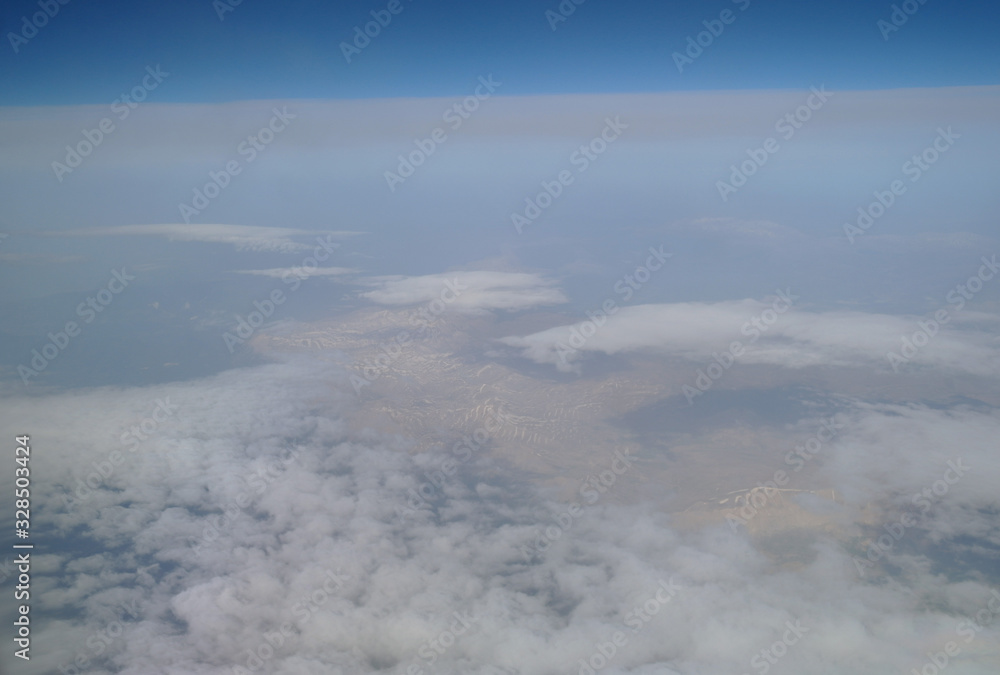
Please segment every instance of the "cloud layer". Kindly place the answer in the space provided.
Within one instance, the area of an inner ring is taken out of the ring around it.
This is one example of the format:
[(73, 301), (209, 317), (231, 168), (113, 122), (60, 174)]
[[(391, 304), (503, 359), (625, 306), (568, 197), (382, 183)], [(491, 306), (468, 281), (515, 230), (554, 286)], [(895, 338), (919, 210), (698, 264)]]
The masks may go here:
[[(343, 420), (355, 405), (344, 372), (311, 360), (294, 360), (187, 383), (128, 390), (111, 389), (5, 401), (1, 421), (35, 433), (41, 527), (78, 548), (36, 556), (37, 605), (63, 608), (59, 618), (38, 618), (36, 641), (51, 646), (23, 672), (50, 672), (82, 655), (98, 673), (233, 673), (262, 663), (266, 673), (577, 673), (583, 660), (604, 673), (752, 672), (751, 660), (785, 639), (781, 664), (788, 672), (897, 672), (922, 667), (927, 649), (941, 650), (960, 624), (988, 605), (991, 588), (976, 579), (949, 580), (935, 573), (921, 554), (896, 548), (892, 563), (905, 571), (890, 583), (874, 583), (886, 569), (858, 571), (849, 548), (820, 532), (798, 534), (799, 564), (775, 568), (773, 551), (722, 524), (684, 535), (654, 504), (611, 506), (600, 502), (577, 513), (503, 473), (487, 456), (471, 458), (448, 476), (434, 474), (453, 453), (446, 449), (410, 456), (402, 439), (347, 433)], [(985, 413), (880, 408), (857, 404), (844, 435), (826, 449), (822, 462), (844, 500), (847, 521), (865, 502), (878, 501), (884, 519), (914, 506), (886, 495), (907, 495), (936, 481), (954, 454), (976, 469), (936, 500), (911, 532), (915, 543), (964, 518), (957, 531), (997, 541), (996, 525), (986, 514), (1000, 468), (991, 457), (999, 422)], [(993, 673), (1000, 659), (997, 625), (981, 629), (954, 660), (956, 673)]]
[(94, 237), (117, 236), (147, 236), (164, 237), (173, 241), (217, 243), (230, 244), (240, 250), (290, 252), (303, 251), (312, 248), (316, 244), (305, 244), (293, 241), (297, 237), (315, 237), (319, 235), (328, 235), (340, 237), (358, 234), (353, 232), (325, 232), (301, 229), (224, 224), (160, 224), (132, 225), (85, 229), (50, 233), (54, 236), (83, 236)]
[(291, 276), (296, 276), (302, 278), (313, 276), (342, 276), (357, 273), (359, 270), (351, 268), (337, 267), (291, 267), (287, 268), (274, 268), (255, 270), (237, 270), (236, 273), (274, 278), (287, 278)]
[(412, 305), (441, 301), (456, 309), (475, 310), (521, 310), (567, 302), (565, 295), (555, 287), (554, 282), (537, 273), (527, 273), (484, 271), (458, 271), (453, 273), (416, 276), (391, 276), (366, 279), (364, 283), (375, 286), (375, 290), (362, 292), (360, 296), (382, 305)]
[[(915, 365), (939, 367), (976, 374), (1000, 373), (1000, 346), (995, 335), (1000, 319), (995, 315), (965, 310), (961, 315), (951, 306), (946, 326), (931, 317), (901, 316), (849, 311), (814, 312), (794, 309), (795, 296), (789, 292), (791, 303), (777, 299), (773, 302), (749, 300), (708, 303), (677, 303), (624, 307), (609, 317), (600, 317), (523, 336), (504, 337), (500, 342), (520, 350), (522, 356), (538, 363), (551, 364), (564, 371), (577, 370), (586, 351), (613, 354), (645, 350), (705, 362), (714, 360), (716, 354), (728, 352), (739, 362), (775, 365), (793, 368), (813, 366), (879, 366), (899, 368)], [(887, 357), (893, 351), (903, 362)]]

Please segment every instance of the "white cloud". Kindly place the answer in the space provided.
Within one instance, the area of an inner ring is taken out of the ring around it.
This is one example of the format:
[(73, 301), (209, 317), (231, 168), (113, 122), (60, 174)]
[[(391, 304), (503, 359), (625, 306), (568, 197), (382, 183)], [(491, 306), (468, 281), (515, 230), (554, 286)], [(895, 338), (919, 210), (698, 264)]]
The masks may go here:
[(353, 274), (358, 272), (359, 270), (351, 268), (335, 267), (291, 267), (287, 268), (274, 268), (258, 270), (238, 270), (234, 273), (262, 276), (273, 278), (283, 278), (293, 275), (302, 278), (313, 276), (340, 276)]
[(554, 286), (554, 282), (537, 273), (523, 273), (488, 271), (457, 271), (452, 273), (417, 276), (388, 276), (365, 279), (361, 282), (377, 288), (375, 290), (362, 292), (361, 296), (379, 304), (388, 305), (412, 305), (442, 300), (455, 309), (487, 309), (520, 310), (567, 302), (565, 295)]
[[(849, 311), (810, 312), (792, 309), (783, 313), (773, 311), (772, 303), (750, 300), (711, 303), (678, 303), (623, 307), (598, 328), (590, 320), (557, 327), (533, 334), (503, 338), (500, 342), (519, 349), (525, 358), (565, 370), (576, 369), (582, 354), (589, 351), (610, 354), (647, 350), (700, 361), (712, 359), (714, 353), (729, 350), (733, 342), (740, 342), (746, 351), (738, 357), (739, 362), (777, 365), (786, 367), (871, 365), (892, 366), (886, 356), (891, 351), (902, 354), (904, 336), (911, 339), (928, 317), (900, 316)], [(910, 359), (913, 364), (948, 368), (977, 374), (1000, 372), (1000, 347), (995, 336), (1000, 317), (966, 311), (959, 315), (950, 307), (950, 320)]]
[[(348, 433), (342, 420), (355, 404), (344, 373), (314, 361), (295, 360), (195, 381), (140, 389), (105, 389), (2, 401), (0, 424), (33, 433), (37, 527), (53, 539), (92, 541), (87, 558), (61, 548), (38, 558), (31, 586), (39, 592), (35, 606), (58, 606), (68, 612), (60, 620), (33, 614), (34, 644), (46, 646), (21, 671), (52, 673), (79, 653), (92, 660), (91, 672), (231, 674), (255, 649), (266, 656), (268, 672), (406, 673), (413, 664), (423, 673), (574, 672), (619, 630), (627, 638), (602, 672), (750, 672), (750, 658), (780, 639), (791, 621), (808, 631), (780, 662), (788, 672), (906, 672), (955, 636), (955, 624), (987, 605), (991, 588), (977, 581), (949, 581), (921, 566), (919, 555), (896, 556), (907, 574), (886, 585), (860, 578), (845, 547), (820, 532), (800, 534), (805, 562), (778, 570), (750, 540), (724, 526), (681, 535), (656, 505), (589, 507), (539, 556), (527, 561), (517, 547), (533, 543), (564, 509), (485, 464), (469, 463), (436, 492), (435, 505), (402, 518), (396, 510), (427, 477), (402, 440)], [(957, 414), (882, 409), (859, 404), (843, 437), (825, 449), (824, 462), (853, 507), (880, 496), (880, 484), (903, 495), (932, 478), (954, 442), (979, 472), (951, 495), (969, 515), (991, 501), (999, 467), (989, 459), (997, 432), (996, 418), (967, 411)], [(1000, 633), (994, 623), (963, 648), (960, 672), (993, 673), (1000, 662)], [(120, 437), (166, 397), (178, 408), (130, 453)], [(82, 503), (67, 507), (61, 500), (119, 450), (126, 458)], [(474, 619), (472, 629), (452, 640), (432, 664), (422, 657), (455, 624), (454, 611)], [(680, 588), (668, 603), (656, 605), (633, 633), (636, 615), (671, 578)], [(86, 639), (111, 627), (115, 635), (98, 656)], [(217, 521), (223, 510), (245, 495), (249, 501), (226, 522)], [(191, 546), (214, 523), (214, 540), (195, 553)], [(322, 590), (327, 570), (343, 575), (343, 583)], [(284, 622), (293, 626), (283, 640), (274, 636)], [(136, 616), (122, 615), (121, 605), (136, 608)]]
[(51, 236), (152, 236), (165, 237), (173, 241), (198, 242), (231, 244), (240, 250), (289, 252), (302, 251), (315, 247), (315, 243), (299, 243), (292, 240), (297, 237), (313, 237), (321, 235), (339, 237), (355, 235), (360, 233), (342, 231), (338, 232), (306, 230), (302, 229), (221, 224), (179, 224), (168, 224), (130, 225), (63, 231), (47, 233)]
[(837, 440), (837, 451), (824, 464), (824, 476), (839, 489), (844, 500), (858, 507), (877, 502), (892, 513), (900, 510), (923, 514), (922, 501), (913, 502), (913, 497), (938, 481), (948, 472), (948, 480), (958, 480), (949, 486), (947, 496), (930, 494), (929, 501), (936, 507), (940, 505), (963, 512), (963, 517), (950, 523), (937, 522), (928, 525), (948, 532), (950, 536), (973, 534), (978, 537), (989, 536), (1000, 548), (1000, 524), (987, 511), (995, 500), (995, 488), (991, 482), (994, 476), (1000, 475), (1000, 461), (994, 449), (996, 437), (1000, 437), (1000, 418), (963, 407), (941, 410), (920, 405), (858, 404), (858, 409)]

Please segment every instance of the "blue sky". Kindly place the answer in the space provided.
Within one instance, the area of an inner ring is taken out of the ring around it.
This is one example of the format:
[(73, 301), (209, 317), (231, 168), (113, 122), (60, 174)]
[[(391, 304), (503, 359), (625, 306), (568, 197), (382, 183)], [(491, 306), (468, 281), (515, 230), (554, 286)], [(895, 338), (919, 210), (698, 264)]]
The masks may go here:
[[(346, 241), (335, 265), (357, 270), (357, 277), (317, 278), (285, 308), (285, 317), (302, 319), (352, 309), (370, 275), (433, 275), (453, 268), (542, 270), (559, 279), (574, 310), (590, 307), (651, 244), (675, 250), (677, 276), (644, 287), (641, 302), (716, 302), (761, 297), (794, 282), (815, 304), (920, 313), (935, 307), (945, 289), (991, 246), (996, 233), (995, 158), (1000, 150), (996, 6), (911, 0), (905, 24), (891, 2), (806, 3), (756, 0), (647, 3), (608, 0), (474, 3), (375, 0), (367, 3), (244, 0), (219, 16), (221, 1), (201, 0), (157, 4), (67, 1), (35, 34), (23, 29), (24, 16), (39, 23), (39, 0), (17, 1), (0, 9), (0, 235), (0, 310), (21, 316), (17, 335), (0, 335), (12, 365), (78, 304), (81, 289), (99, 290), (110, 271), (128, 264), (144, 270), (130, 296), (139, 308), (176, 306), (185, 321), (163, 320), (152, 332), (177, 345), (199, 330), (209, 355), (190, 371), (230, 364), (215, 321), (239, 314), (272, 280), (243, 272), (285, 267), (302, 256), (296, 251), (246, 251), (209, 239), (175, 239), (178, 232), (234, 227), (364, 232)], [(890, 181), (903, 178), (909, 190), (855, 245), (843, 231)], [(511, 221), (563, 169), (577, 176), (556, 203), (520, 233)], [(958, 140), (917, 183), (903, 172), (907, 161), (933, 143), (941, 128), (954, 129)], [(718, 186), (773, 136), (781, 147), (740, 190), (723, 196)], [(628, 128), (584, 173), (571, 159), (582, 145), (593, 143), (609, 118), (620, 118)], [(239, 160), (246, 169), (197, 215), (181, 210), (228, 162)], [(448, 136), (406, 184), (387, 185), (387, 177), (437, 129)], [(295, 116), (267, 149), (250, 160), (239, 148), (268, 123), (277, 105)], [(481, 77), (502, 83), (456, 128), (446, 112), (475, 92)], [(341, 45), (392, 7), (399, 12), (347, 62)], [(70, 148), (86, 147), (102, 120), (113, 126), (79, 168), (67, 171)], [(165, 75), (135, 109), (112, 103), (124, 94), (150, 85), (150, 70)], [(121, 352), (109, 336), (101, 344), (111, 364), (93, 367), (115, 380)], [(181, 230), (138, 238), (112, 228), (181, 226)], [(808, 118), (791, 138), (775, 126), (793, 112)], [(816, 86), (837, 94), (814, 108), (804, 108)], [(45, 264), (48, 274), (25, 276), (25, 269)], [(678, 69), (675, 52), (691, 60)]]
[[(0, 19), (5, 42), (0, 52), (0, 105), (47, 105), (109, 102), (133, 85), (146, 66), (159, 64), (173, 76), (170, 85), (155, 95), (158, 102), (213, 102), (255, 99), (423, 97), (462, 94), (477, 76), (491, 72), (505, 82), (505, 95), (548, 93), (586, 93), (765, 88), (801, 89), (821, 81), (838, 90), (995, 84), (1000, 67), (1000, 52), (994, 45), (1000, 9), (994, 2), (947, 3), (937, 0), (909, 5), (917, 10), (885, 40), (878, 22), (891, 20), (893, 3), (856, 0), (816, 3), (751, 0), (703, 2), (656, 2), (588, 0), (576, 8), (554, 31), (546, 12), (559, 10), (560, 2), (433, 2), (400, 0), (401, 12), (348, 64), (340, 46), (389, 3), (266, 2), (246, 0), (222, 16), (209, 0), (183, 0), (167, 3), (69, 1), (15, 53), (9, 34), (22, 32), (23, 18), (39, 12), (38, 0), (5, 2)], [(680, 73), (671, 57), (724, 11), (733, 12), (731, 23)]]

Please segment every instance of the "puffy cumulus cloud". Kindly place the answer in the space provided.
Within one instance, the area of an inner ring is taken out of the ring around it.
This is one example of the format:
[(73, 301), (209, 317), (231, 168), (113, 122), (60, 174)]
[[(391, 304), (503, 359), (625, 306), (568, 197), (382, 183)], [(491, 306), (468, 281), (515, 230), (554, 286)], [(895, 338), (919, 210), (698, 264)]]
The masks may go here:
[[(587, 352), (616, 353), (649, 350), (699, 361), (712, 360), (716, 353), (728, 351), (741, 363), (771, 364), (785, 367), (875, 365), (897, 369), (918, 365), (940, 367), (978, 374), (1000, 373), (1000, 345), (995, 338), (1000, 316), (966, 311), (959, 315), (952, 306), (945, 326), (927, 317), (901, 316), (851, 311), (812, 312), (795, 309), (796, 296), (787, 289), (773, 302), (747, 300), (712, 303), (685, 303), (640, 305), (621, 308), (611, 316), (599, 315), (575, 324), (560, 326), (524, 336), (508, 336), (499, 342), (518, 349), (525, 358), (566, 371), (579, 371), (581, 357)], [(893, 352), (899, 359), (890, 361), (888, 353)]]
[(221, 224), (161, 224), (133, 225), (83, 229), (48, 233), (51, 236), (151, 236), (164, 237), (174, 241), (233, 244), (238, 250), (290, 252), (304, 251), (315, 247), (315, 243), (299, 243), (293, 240), (297, 237), (341, 237), (359, 234), (354, 232), (332, 232), (287, 228)]
[(467, 310), (521, 310), (567, 302), (565, 295), (555, 286), (555, 282), (537, 273), (504, 272), (496, 271), (458, 271), (453, 273), (416, 276), (394, 276), (374, 277), (360, 282), (376, 287), (375, 290), (361, 292), (361, 296), (379, 304), (390, 305), (412, 305), (440, 300), (452, 308)]
[[(191, 382), (136, 389), (104, 389), (2, 401), (2, 426), (31, 432), (38, 532), (66, 544), (36, 559), (33, 626), (36, 651), (19, 672), (53, 673), (80, 656), (94, 673), (407, 673), (632, 673), (755, 672), (776, 657), (787, 672), (907, 672), (956, 637), (957, 623), (981, 610), (991, 600), (990, 587), (974, 581), (952, 583), (916, 565), (893, 583), (874, 584), (858, 576), (848, 550), (816, 532), (801, 563), (779, 568), (751, 540), (723, 525), (683, 535), (655, 505), (587, 506), (575, 515), (476, 456), (445, 476), (432, 473), (454, 455), (449, 449), (411, 456), (404, 440), (348, 431), (342, 421), (355, 404), (343, 372), (308, 360), (292, 360)], [(997, 427), (989, 416), (859, 408), (849, 438), (831, 447), (830, 472), (857, 486), (852, 505), (885, 483), (900, 487), (933, 478), (938, 456), (914, 457), (944, 441), (980, 443)], [(992, 673), (1000, 663), (1000, 630), (984, 626), (953, 660), (956, 673)], [(851, 469), (867, 445), (896, 440), (902, 445)], [(44, 617), (40, 607), (60, 607), (62, 612)], [(893, 461), (913, 468), (892, 474)], [(925, 431), (938, 434), (910, 447)], [(969, 461), (985, 459), (980, 448)]]
[(846, 504), (869, 509), (872, 521), (886, 534), (883, 526), (908, 515), (905, 531), (922, 530), (922, 536), (933, 542), (971, 537), (993, 551), (985, 556), (1000, 564), (1000, 522), (997, 518), (996, 480), (1000, 475), (1000, 459), (996, 453), (996, 439), (1000, 437), (1000, 416), (994, 411), (986, 413), (964, 405), (946, 409), (935, 409), (920, 405), (858, 404), (853, 418), (838, 435), (837, 449), (823, 464), (823, 477), (837, 488)]

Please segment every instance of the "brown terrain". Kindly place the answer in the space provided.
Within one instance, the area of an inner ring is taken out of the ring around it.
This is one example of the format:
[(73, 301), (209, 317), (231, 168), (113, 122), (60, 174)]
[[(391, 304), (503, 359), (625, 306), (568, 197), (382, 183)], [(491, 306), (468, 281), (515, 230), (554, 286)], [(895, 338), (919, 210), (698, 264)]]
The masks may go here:
[[(304, 352), (344, 363), (353, 373), (371, 382), (361, 387), (353, 425), (414, 439), (413, 452), (448, 446), (478, 430), (493, 458), (552, 491), (557, 500), (583, 502), (579, 491), (586, 481), (609, 469), (617, 450), (635, 461), (600, 498), (611, 504), (643, 500), (661, 504), (681, 527), (696, 527), (752, 514), (741, 521), (755, 538), (768, 540), (771, 548), (786, 558), (818, 531), (844, 526), (837, 519), (800, 507), (795, 499), (806, 493), (835, 502), (836, 494), (829, 486), (812, 483), (820, 458), (812, 461), (778, 490), (758, 487), (787, 466), (783, 457), (811, 434), (764, 423), (736, 407), (716, 411), (701, 397), (689, 408), (680, 386), (693, 381), (698, 365), (680, 359), (635, 355), (627, 359), (595, 358), (585, 362), (581, 374), (568, 374), (529, 362), (495, 340), (510, 335), (523, 335), (568, 322), (564, 316), (539, 313), (502, 320), (493, 315), (445, 312), (420, 334), (411, 321), (416, 312), (403, 309), (360, 309), (340, 318), (258, 333), (251, 344), (259, 353)], [(737, 366), (714, 385), (720, 395), (751, 388), (787, 386), (804, 382), (822, 391), (853, 389), (852, 395), (872, 396), (907, 383), (881, 383), (873, 376), (862, 386), (846, 380), (830, 382), (827, 375)], [(395, 339), (402, 329), (408, 331), (409, 341), (397, 346)], [(663, 428), (662, 415), (668, 416), (677, 429)], [(367, 368), (382, 354), (382, 366)]]

